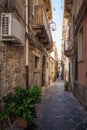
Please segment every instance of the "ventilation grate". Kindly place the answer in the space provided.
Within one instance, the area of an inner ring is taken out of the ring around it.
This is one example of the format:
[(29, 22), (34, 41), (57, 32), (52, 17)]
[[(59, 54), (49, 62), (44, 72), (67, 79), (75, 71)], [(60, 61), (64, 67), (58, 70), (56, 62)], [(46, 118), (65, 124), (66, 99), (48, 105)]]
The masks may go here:
[(4, 35), (10, 35), (11, 33), (11, 14), (10, 13), (6, 15), (4, 13), (1, 17), (1, 34)]

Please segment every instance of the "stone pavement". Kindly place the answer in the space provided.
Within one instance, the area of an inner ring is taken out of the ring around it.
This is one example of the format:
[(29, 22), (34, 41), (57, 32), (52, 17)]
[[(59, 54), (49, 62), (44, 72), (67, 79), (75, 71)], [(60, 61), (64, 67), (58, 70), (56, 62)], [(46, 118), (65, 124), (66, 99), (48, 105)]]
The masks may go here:
[(64, 89), (64, 82), (59, 80), (57, 82), (50, 86), (45, 89), (43, 89), (43, 95), (42, 102), (38, 107), (37, 118), (35, 123), (37, 124), (37, 127), (32, 130), (87, 130), (87, 113), (84, 108), (80, 105), (78, 101), (73, 95), (71, 92), (65, 92)]
[[(36, 126), (28, 129), (30, 130), (87, 130), (87, 113), (84, 108), (80, 105), (78, 101), (73, 95), (71, 92), (65, 92), (64, 89), (64, 82), (60, 80), (58, 80), (58, 81), (54, 83), (46, 88), (42, 88), (43, 91), (42, 96), (42, 100), (41, 104), (38, 105), (37, 112), (37, 119), (35, 121)], [(21, 129), (20, 129), (15, 126), (13, 129), (14, 130), (23, 130)]]

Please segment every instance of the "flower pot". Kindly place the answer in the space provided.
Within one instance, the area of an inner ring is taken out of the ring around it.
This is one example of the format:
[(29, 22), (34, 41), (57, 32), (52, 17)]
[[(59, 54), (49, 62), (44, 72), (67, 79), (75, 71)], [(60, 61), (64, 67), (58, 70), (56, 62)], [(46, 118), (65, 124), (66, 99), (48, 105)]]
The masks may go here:
[(69, 91), (69, 87), (67, 86), (65, 86), (65, 91)]
[(27, 126), (27, 121), (20, 117), (17, 118), (18, 126), (19, 127), (26, 128)]

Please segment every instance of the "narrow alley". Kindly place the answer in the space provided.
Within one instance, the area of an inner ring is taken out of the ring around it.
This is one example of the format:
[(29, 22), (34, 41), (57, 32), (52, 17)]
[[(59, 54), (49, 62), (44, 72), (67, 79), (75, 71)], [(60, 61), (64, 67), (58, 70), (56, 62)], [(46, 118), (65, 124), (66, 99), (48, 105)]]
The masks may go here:
[(87, 113), (84, 109), (79, 103), (77, 99), (73, 96), (71, 92), (68, 92), (64, 91), (64, 82), (59, 80), (58, 81), (54, 83), (50, 86), (45, 89), (43, 89), (43, 95), (42, 102), (38, 107), (37, 118), (36, 120), (37, 128), (33, 128), (36, 130), (87, 130)]
[[(87, 130), (87, 0), (0, 0), (0, 130)], [(70, 85), (69, 91), (65, 91), (69, 87)]]

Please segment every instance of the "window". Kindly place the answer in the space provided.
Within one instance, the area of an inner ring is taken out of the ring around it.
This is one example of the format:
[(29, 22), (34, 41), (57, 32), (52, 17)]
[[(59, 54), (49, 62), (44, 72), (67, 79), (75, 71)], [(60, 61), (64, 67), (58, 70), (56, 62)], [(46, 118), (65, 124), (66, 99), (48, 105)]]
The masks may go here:
[(35, 56), (35, 68), (38, 68), (39, 64), (39, 57), (37, 56)]
[(79, 29), (78, 38), (78, 59), (79, 61), (83, 59), (83, 27), (81, 27), (80, 31)]

